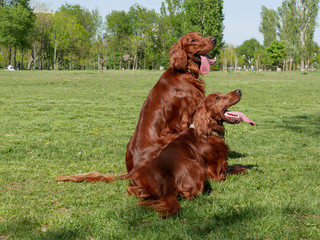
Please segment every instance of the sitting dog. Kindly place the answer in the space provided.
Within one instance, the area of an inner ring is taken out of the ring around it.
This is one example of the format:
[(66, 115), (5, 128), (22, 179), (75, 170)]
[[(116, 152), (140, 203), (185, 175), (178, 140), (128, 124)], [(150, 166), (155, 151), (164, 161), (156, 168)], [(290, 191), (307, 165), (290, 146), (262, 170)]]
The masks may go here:
[[(90, 182), (103, 181), (110, 182), (115, 180), (124, 179), (131, 180), (131, 183), (127, 190), (129, 194), (133, 194), (138, 198), (146, 201), (141, 201), (139, 205), (146, 206), (161, 212), (161, 216), (164, 218), (171, 215), (175, 215), (181, 208), (178, 199), (179, 196), (189, 199), (196, 197), (204, 190), (205, 183), (208, 179), (221, 181), (226, 178), (228, 167), (227, 161), (228, 147), (223, 139), (225, 130), (223, 126), (224, 122), (231, 124), (236, 124), (245, 121), (252, 125), (256, 124), (242, 113), (233, 111), (227, 109), (240, 101), (242, 94), (241, 90), (236, 90), (225, 95), (218, 93), (214, 93), (209, 95), (203, 99), (193, 115), (193, 123), (191, 127), (183, 131), (170, 143), (164, 148), (156, 158), (148, 160), (137, 166), (129, 173), (116, 177), (95, 172), (71, 176), (63, 176), (54, 180), (59, 181), (69, 181), (80, 182), (86, 180)], [(239, 174), (245, 172), (247, 168), (241, 167), (233, 167), (231, 174)]]
[[(227, 161), (228, 147), (222, 138), (224, 134), (223, 122), (234, 124), (244, 121), (254, 125), (253, 121), (246, 117), (243, 113), (230, 111), (226, 110), (230, 107), (240, 101), (242, 93), (241, 90), (237, 90), (225, 95), (218, 93), (214, 93), (209, 95), (201, 102), (196, 111), (193, 118), (194, 126), (181, 132), (178, 137), (165, 147), (156, 158), (149, 161), (138, 167), (134, 168), (130, 175), (132, 185), (128, 187), (128, 193), (133, 194), (138, 198), (144, 200), (139, 205), (150, 207), (158, 211), (162, 212), (162, 217), (176, 214), (181, 208), (178, 200), (178, 196), (190, 199), (198, 196), (200, 192), (204, 191), (205, 182), (209, 179), (223, 181), (226, 177), (228, 166)], [(238, 174), (246, 171), (245, 167), (236, 170)]]

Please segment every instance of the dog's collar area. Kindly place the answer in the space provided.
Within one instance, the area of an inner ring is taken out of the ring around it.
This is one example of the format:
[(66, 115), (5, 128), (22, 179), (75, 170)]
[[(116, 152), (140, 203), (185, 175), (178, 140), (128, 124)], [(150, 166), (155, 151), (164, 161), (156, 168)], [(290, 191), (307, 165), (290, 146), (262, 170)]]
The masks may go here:
[(187, 73), (196, 79), (199, 80), (199, 75), (197, 74), (192, 73), (188, 68)]

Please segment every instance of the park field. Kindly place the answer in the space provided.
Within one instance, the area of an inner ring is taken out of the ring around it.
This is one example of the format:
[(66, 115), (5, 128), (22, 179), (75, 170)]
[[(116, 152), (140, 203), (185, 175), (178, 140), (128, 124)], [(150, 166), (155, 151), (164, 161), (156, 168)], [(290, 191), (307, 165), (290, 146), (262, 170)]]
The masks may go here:
[(242, 89), (243, 98), (233, 109), (244, 113), (256, 122), (256, 127), (243, 123), (236, 125), (226, 125), (227, 132), (225, 138), (230, 148), (229, 165), (241, 164), (249, 167), (246, 174), (239, 176), (228, 176), (224, 182), (210, 182), (212, 191), (193, 200), (181, 200), (182, 211), (176, 216), (163, 220), (154, 211), (134, 205), (139, 201), (134, 197), (126, 194), (127, 181), (108, 183), (58, 183), (53, 180), (56, 176), (96, 171), (117, 175), (126, 171), (125, 164), (126, 145), (133, 133), (141, 107), (148, 93), (161, 75), (161, 71), (109, 71), (105, 72), (75, 71), (0, 71), (0, 239), (142, 239), (299, 239), (320, 239), (320, 73), (299, 73), (250, 72), (232, 73), (212, 72), (204, 77), (207, 93), (216, 92), (227, 93), (236, 89)]

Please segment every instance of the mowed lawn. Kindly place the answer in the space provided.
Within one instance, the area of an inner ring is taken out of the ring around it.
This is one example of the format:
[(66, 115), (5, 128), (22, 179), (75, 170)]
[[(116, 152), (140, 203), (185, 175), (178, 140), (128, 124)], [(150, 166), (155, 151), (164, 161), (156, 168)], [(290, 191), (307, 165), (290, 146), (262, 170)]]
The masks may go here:
[(210, 182), (212, 191), (193, 200), (181, 200), (182, 211), (176, 216), (163, 221), (151, 210), (136, 206), (137, 198), (126, 194), (127, 181), (108, 183), (58, 183), (53, 180), (58, 176), (94, 171), (110, 173), (115, 175), (126, 172), (125, 159), (126, 145), (133, 133), (144, 99), (163, 72), (157, 71), (106, 71), (101, 73), (81, 71), (18, 71), (14, 72), (0, 71), (0, 239), (286, 239), (320, 239), (320, 73), (236, 73), (211, 72), (205, 78), (207, 94), (215, 92), (227, 93), (236, 89), (242, 89), (243, 98), (233, 109), (244, 113), (256, 122), (254, 128), (248, 124), (226, 125), (227, 132), (225, 139), (230, 147), (229, 165), (248, 165), (248, 172), (240, 176), (228, 176), (224, 182)]

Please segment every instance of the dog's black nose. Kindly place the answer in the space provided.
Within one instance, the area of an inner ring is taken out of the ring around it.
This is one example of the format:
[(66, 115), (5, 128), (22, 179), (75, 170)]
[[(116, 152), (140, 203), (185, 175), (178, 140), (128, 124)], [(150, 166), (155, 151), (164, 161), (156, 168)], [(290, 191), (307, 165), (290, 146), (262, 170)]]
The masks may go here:
[(218, 43), (217, 42), (216, 37), (213, 37), (209, 40), (214, 44)]
[(235, 90), (236, 95), (240, 95), (241, 96), (242, 95), (242, 91), (240, 89), (236, 89), (238, 90)]

